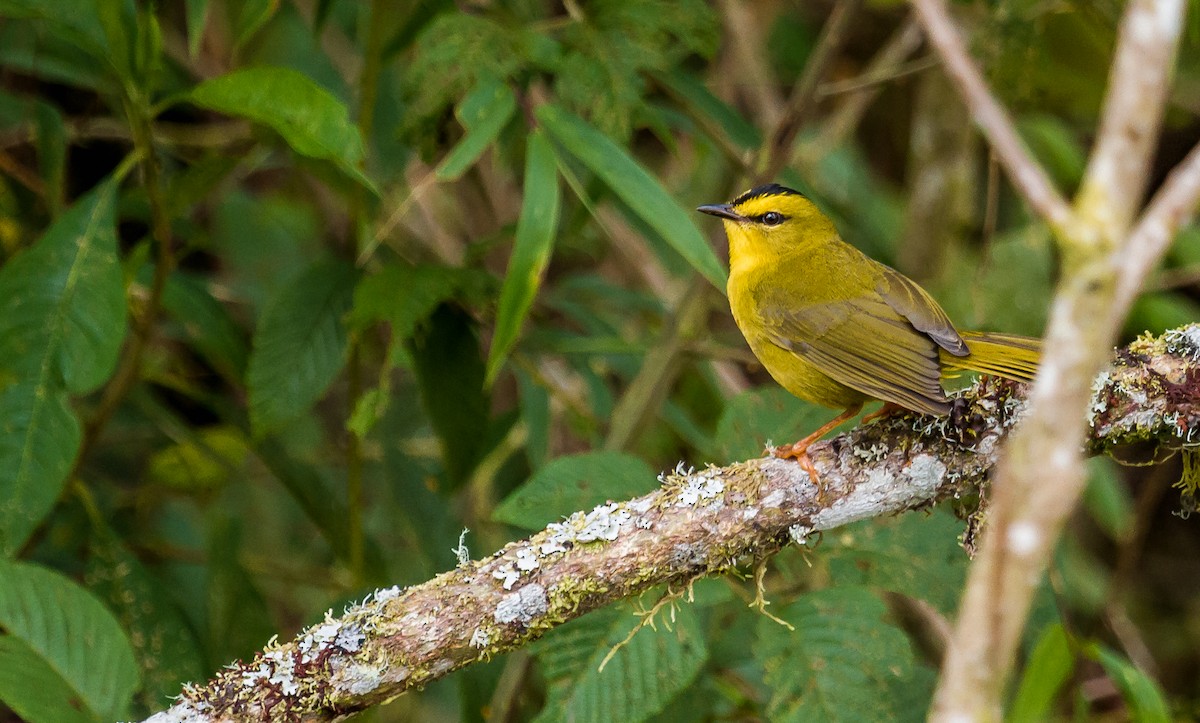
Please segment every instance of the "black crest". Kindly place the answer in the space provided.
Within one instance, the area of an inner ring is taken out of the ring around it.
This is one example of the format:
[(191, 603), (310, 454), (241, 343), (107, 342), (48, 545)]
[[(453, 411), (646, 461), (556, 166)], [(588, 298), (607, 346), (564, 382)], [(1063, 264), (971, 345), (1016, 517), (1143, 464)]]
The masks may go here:
[(775, 183), (760, 186), (747, 191), (735, 199), (731, 205), (736, 207), (748, 201), (759, 197), (779, 195), (789, 195), (804, 196), (799, 191)]

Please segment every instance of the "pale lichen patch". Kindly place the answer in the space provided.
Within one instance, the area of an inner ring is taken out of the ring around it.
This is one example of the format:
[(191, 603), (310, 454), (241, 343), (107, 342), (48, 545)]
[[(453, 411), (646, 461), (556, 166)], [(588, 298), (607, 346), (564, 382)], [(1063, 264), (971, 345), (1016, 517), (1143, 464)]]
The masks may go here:
[(469, 641), (470, 646), (477, 649), (484, 649), (490, 644), (491, 636), (487, 631), (481, 628), (475, 628)]
[(1193, 324), (1185, 327), (1170, 330), (1165, 333), (1162, 338), (1165, 343), (1167, 352), (1173, 355), (1186, 358), (1193, 362), (1200, 361), (1200, 325)]
[(505, 596), (497, 605), (493, 614), (495, 621), (500, 624), (506, 624), (517, 622), (526, 625), (547, 612), (549, 602), (546, 589), (542, 585), (535, 583), (531, 583), (511, 594)]
[(944, 481), (947, 469), (945, 464), (935, 456), (925, 454), (915, 457), (904, 473), (911, 481), (912, 486), (918, 494), (932, 497), (933, 494)]
[(707, 471), (687, 477), (678, 490), (678, 496), (673, 506), (678, 507), (694, 507), (702, 500), (713, 500), (724, 491), (725, 487), (723, 480)]

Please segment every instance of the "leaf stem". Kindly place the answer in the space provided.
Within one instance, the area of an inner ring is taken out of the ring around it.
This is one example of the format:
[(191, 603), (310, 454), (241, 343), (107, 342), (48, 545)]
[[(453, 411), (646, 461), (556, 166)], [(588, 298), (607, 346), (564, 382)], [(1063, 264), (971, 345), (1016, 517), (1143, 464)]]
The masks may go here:
[[(133, 323), (132, 336), (117, 368), (103, 392), (99, 403), (85, 426), (81, 449), (76, 461), (76, 470), (94, 446), (105, 426), (139, 377), (142, 359), (158, 317), (167, 280), (175, 265), (175, 259), (169, 219), (160, 183), (160, 170), (155, 152), (151, 124), (152, 118), (147, 107), (136, 98), (126, 97), (125, 107), (142, 173), (142, 179), (149, 201), (151, 217), (150, 231), (157, 253), (150, 291), (141, 313)], [(126, 168), (124, 163), (118, 170)]]

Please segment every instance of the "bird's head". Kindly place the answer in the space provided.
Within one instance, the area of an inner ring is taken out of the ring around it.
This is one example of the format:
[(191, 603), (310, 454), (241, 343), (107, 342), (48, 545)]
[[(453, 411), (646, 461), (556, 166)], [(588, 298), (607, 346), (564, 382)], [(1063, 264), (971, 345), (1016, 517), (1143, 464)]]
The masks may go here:
[(728, 239), (731, 269), (736, 271), (739, 266), (771, 261), (808, 243), (819, 242), (837, 233), (832, 221), (811, 201), (797, 191), (777, 184), (768, 184), (747, 191), (729, 203), (698, 206), (697, 211), (722, 218)]

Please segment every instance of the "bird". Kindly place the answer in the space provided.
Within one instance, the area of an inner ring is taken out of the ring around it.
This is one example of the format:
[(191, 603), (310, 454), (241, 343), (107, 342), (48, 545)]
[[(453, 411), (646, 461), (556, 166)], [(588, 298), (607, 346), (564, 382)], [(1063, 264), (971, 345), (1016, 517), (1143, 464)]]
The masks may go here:
[(952, 407), (941, 381), (967, 370), (1027, 382), (1035, 375), (1041, 351), (1041, 340), (1012, 334), (958, 331), (938, 303), (917, 283), (845, 242), (831, 219), (808, 198), (794, 189), (773, 183), (748, 190), (729, 203), (701, 205), (696, 210), (721, 219), (729, 242), (728, 297), (733, 317), (755, 357), (783, 389), (804, 400), (842, 412), (801, 440), (772, 449), (773, 456), (796, 460), (822, 492), (820, 478), (808, 455), (808, 448), (835, 427), (858, 414), (869, 400), (884, 401), (884, 406), (866, 420), (899, 409), (933, 415), (946, 415)]

